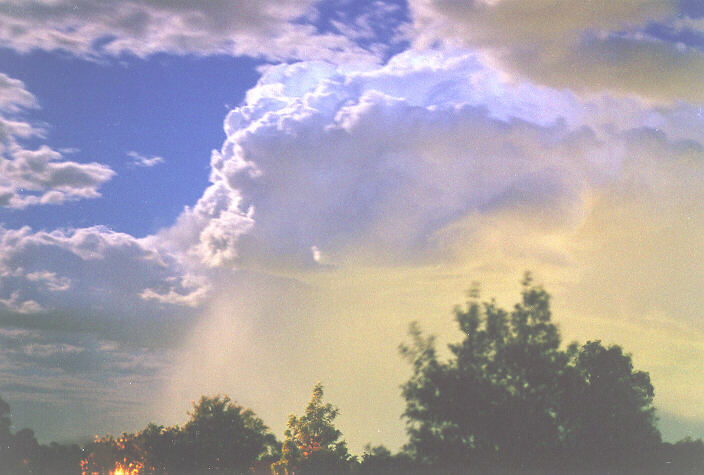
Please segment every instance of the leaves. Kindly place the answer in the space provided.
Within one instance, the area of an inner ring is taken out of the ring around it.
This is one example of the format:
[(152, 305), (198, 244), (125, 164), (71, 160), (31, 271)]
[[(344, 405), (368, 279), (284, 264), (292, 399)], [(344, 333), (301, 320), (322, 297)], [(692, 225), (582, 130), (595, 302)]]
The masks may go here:
[(659, 443), (652, 406), (653, 390), (647, 373), (633, 370), (631, 359), (617, 345), (605, 348), (598, 342), (590, 342), (583, 346), (572, 345), (565, 350), (560, 349), (561, 340), (558, 328), (551, 321), (550, 296), (543, 288), (534, 284), (530, 273), (524, 277), (521, 301), (509, 312), (497, 307), (495, 301), (479, 302), (479, 293), (475, 284), (466, 307), (455, 307), (455, 318), (465, 338), (461, 342), (449, 345), (452, 356), (448, 361), (438, 361), (432, 337), (423, 335), (416, 323), (410, 329), (411, 344), (401, 346), (401, 354), (412, 364), (413, 376), (401, 387), (406, 404), (405, 416), (410, 440), (407, 448), (420, 462), (436, 467), (503, 467), (507, 469), (530, 469), (557, 468), (573, 463), (580, 467), (596, 466), (600, 457), (615, 467), (616, 460), (607, 456), (610, 447), (623, 459), (633, 461)]
[(339, 409), (331, 404), (323, 402), (324, 389), (321, 383), (314, 385), (312, 397), (305, 410), (304, 415), (300, 416), (290, 415), (282, 448), (282, 457), (272, 468), (278, 473), (334, 472), (341, 471), (347, 468), (351, 460), (345, 441), (341, 440), (342, 434), (334, 425), (334, 420), (339, 414)]

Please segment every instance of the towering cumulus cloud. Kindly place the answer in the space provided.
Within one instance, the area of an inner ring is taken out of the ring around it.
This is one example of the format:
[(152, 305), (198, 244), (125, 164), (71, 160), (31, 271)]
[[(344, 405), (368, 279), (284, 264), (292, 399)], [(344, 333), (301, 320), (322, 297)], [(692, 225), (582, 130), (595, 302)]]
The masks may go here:
[[(304, 391), (308, 382), (324, 376), (339, 392), (340, 405), (350, 408), (350, 420), (375, 420), (401, 434), (400, 424), (389, 407), (397, 407), (399, 374), (404, 374), (394, 350), (410, 318), (421, 318), (432, 329), (446, 334), (451, 327), (437, 320), (458, 300), (472, 278), (480, 278), (500, 295), (506, 295), (523, 269), (533, 269), (554, 292), (567, 338), (595, 337), (619, 342), (624, 331), (637, 336), (632, 350), (651, 368), (656, 385), (679, 384), (683, 374), (666, 370), (676, 358), (666, 348), (647, 345), (649, 331), (667, 331), (671, 343), (700, 351), (703, 346), (691, 337), (704, 331), (695, 309), (704, 305), (699, 293), (686, 283), (704, 279), (696, 258), (704, 249), (696, 237), (702, 228), (702, 175), (701, 121), (696, 109), (677, 105), (656, 108), (634, 98), (588, 97), (510, 79), (487, 64), (482, 56), (458, 50), (401, 53), (385, 65), (350, 69), (316, 61), (271, 67), (225, 121), (226, 142), (211, 158), (211, 185), (194, 207), (186, 209), (176, 224), (154, 238), (172, 250), (179, 249), (188, 265), (212, 276), (231, 272), (231, 279), (218, 279), (206, 315), (174, 380), (179, 391), (217, 388), (209, 374), (231, 388), (265, 398), (265, 394)], [(364, 375), (339, 374), (339, 358), (348, 358), (365, 368)], [(660, 406), (671, 412), (682, 412), (681, 396), (661, 396)], [(370, 385), (378, 391), (375, 408), (357, 407)], [(655, 301), (647, 296), (659, 293), (680, 297)], [(351, 424), (363, 441), (375, 436)], [(692, 368), (702, 368), (689, 351), (685, 357)], [(646, 230), (635, 232), (636, 222), (647, 223)], [(256, 380), (263, 373), (272, 374), (272, 380)], [(223, 349), (201, 355), (204, 347)], [(283, 400), (269, 401), (271, 407), (281, 407)], [(272, 409), (272, 419), (286, 418)]]
[[(509, 83), (472, 54), (458, 52), (404, 53), (394, 58), (384, 67), (349, 72), (325, 63), (301, 63), (270, 68), (255, 88), (248, 92), (244, 105), (230, 112), (224, 124), (227, 138), (221, 150), (212, 154), (212, 185), (193, 209), (188, 209), (175, 227), (165, 233), (206, 266), (270, 266), (317, 267), (323, 255), (328, 264), (342, 264), (349, 259), (372, 259), (376, 262), (405, 263), (447, 257), (446, 240), (449, 230), (463, 227), (467, 239), (479, 230), (469, 221), (524, 211), (541, 215), (541, 227), (578, 226), (587, 211), (590, 191), (619, 179), (647, 130), (635, 132), (654, 116), (647, 108), (627, 100), (609, 104), (602, 100), (584, 101), (569, 93), (523, 83)], [(660, 121), (667, 127), (664, 111)]]

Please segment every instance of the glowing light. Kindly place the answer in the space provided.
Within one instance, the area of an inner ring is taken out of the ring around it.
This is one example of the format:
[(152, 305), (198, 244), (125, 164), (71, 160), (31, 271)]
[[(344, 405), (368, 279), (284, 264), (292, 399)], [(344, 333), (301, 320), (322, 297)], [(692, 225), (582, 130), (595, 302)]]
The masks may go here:
[(138, 475), (143, 472), (143, 464), (139, 462), (131, 462), (125, 465), (118, 462), (116, 462), (115, 469), (110, 472), (110, 475)]

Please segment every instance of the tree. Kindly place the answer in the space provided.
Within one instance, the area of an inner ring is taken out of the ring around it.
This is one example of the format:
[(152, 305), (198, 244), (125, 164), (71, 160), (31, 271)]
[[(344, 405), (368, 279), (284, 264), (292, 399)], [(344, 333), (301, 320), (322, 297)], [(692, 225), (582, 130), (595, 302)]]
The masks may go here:
[(12, 434), (10, 430), (11, 425), (10, 410), (9, 404), (0, 397), (0, 460), (8, 460), (10, 455), (10, 451), (12, 438)]
[(184, 451), (183, 449), (184, 443), (181, 430), (178, 426), (168, 427), (157, 425), (153, 423), (149, 423), (136, 437), (136, 443), (140, 447), (143, 454), (143, 463), (145, 468), (148, 473), (167, 473), (176, 471), (183, 465)]
[(411, 327), (411, 345), (401, 345), (401, 353), (412, 363), (413, 375), (402, 387), (406, 404), (405, 416), (410, 439), (407, 448), (419, 462), (435, 467), (487, 469), (528, 470), (551, 469), (614, 463), (615, 458), (632, 461), (660, 442), (651, 405), (653, 392), (647, 373), (633, 371), (630, 356), (624, 354), (619, 347), (604, 348), (598, 341), (561, 350), (559, 330), (551, 321), (550, 296), (542, 287), (533, 285), (530, 274), (526, 274), (523, 284), (522, 299), (510, 313), (497, 307), (495, 301), (479, 303), (478, 287), (472, 289), (466, 308), (455, 308), (455, 316), (464, 338), (460, 343), (449, 346), (452, 357), (447, 361), (439, 361), (433, 337), (424, 337), (416, 324)]
[(278, 474), (306, 473), (332, 473), (349, 470), (351, 461), (345, 440), (341, 440), (342, 434), (333, 424), (334, 419), (339, 415), (339, 409), (329, 403), (323, 403), (323, 386), (319, 382), (314, 386), (312, 398), (306, 408), (304, 416), (299, 417), (290, 414), (285, 433), (285, 439), (283, 443), (281, 459), (271, 467)]
[(374, 446), (367, 444), (356, 471), (363, 473), (384, 474), (404, 474), (415, 473), (417, 468), (413, 461), (407, 454), (403, 453), (393, 454), (384, 445)]
[(31, 429), (22, 429), (13, 434), (10, 429), (12, 425), (10, 409), (9, 404), (0, 397), (0, 460), (3, 473), (16, 474), (27, 474), (36, 473), (39, 467), (40, 447)]
[(108, 436), (98, 439), (87, 447), (81, 465), (85, 473), (105, 473), (120, 469), (127, 473), (202, 473), (206, 472), (247, 473), (259, 457), (271, 457), (278, 452), (278, 443), (265, 424), (252, 411), (234, 403), (227, 396), (203, 397), (193, 407), (189, 421), (182, 427), (164, 427), (151, 423), (142, 431), (136, 434), (124, 434), (118, 439)]
[(19, 430), (13, 435), (10, 429), (12, 425), (10, 414), (10, 406), (0, 397), (0, 472), (14, 475), (38, 473), (76, 473), (80, 467), (81, 451), (77, 445), (61, 445), (54, 442), (47, 446), (39, 445), (32, 430), (27, 428)]
[(183, 428), (181, 447), (185, 455), (181, 470), (233, 471), (237, 473), (246, 473), (257, 458), (266, 454), (276, 446), (276, 439), (268, 430), (267, 426), (250, 410), (231, 402), (230, 397), (207, 397), (203, 396), (198, 403), (194, 403), (193, 411), (189, 413), (190, 419)]
[(687, 437), (674, 444), (666, 443), (662, 444), (660, 450), (659, 459), (661, 462), (658, 467), (660, 473), (675, 474), (699, 474), (704, 473), (704, 442), (700, 439), (694, 440), (689, 437)]
[(124, 433), (116, 439), (110, 435), (102, 437), (98, 437), (86, 447), (85, 456), (81, 461), (81, 471), (88, 474), (97, 473), (112, 473), (118, 471), (131, 474), (136, 473), (142, 473), (144, 469), (143, 459), (144, 455), (137, 444), (135, 435), (130, 433)]
[(574, 383), (565, 388), (564, 396), (565, 406), (562, 412), (563, 440), (572, 460), (582, 466), (588, 466), (594, 469), (612, 468), (628, 468), (639, 465), (651, 466), (653, 455), (662, 441), (655, 425), (655, 411), (652, 405), (654, 390), (647, 372), (634, 371), (630, 355), (624, 354), (622, 349), (615, 345), (605, 347), (598, 341), (592, 341), (580, 347), (573, 343), (568, 349), (570, 368), (574, 373)]

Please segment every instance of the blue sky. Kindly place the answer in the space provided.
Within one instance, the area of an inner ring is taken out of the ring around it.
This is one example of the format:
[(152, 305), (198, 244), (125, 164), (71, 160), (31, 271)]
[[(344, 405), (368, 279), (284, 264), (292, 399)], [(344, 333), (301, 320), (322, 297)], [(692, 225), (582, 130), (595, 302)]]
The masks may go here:
[[(80, 201), (63, 206), (60, 213), (50, 207), (39, 207), (17, 212), (7, 209), (2, 210), (2, 220), (7, 226), (17, 227), (26, 224), (35, 228), (80, 227), (102, 225), (140, 237), (153, 233), (174, 221), (184, 206), (195, 202), (208, 181), (210, 151), (220, 145), (223, 139), (222, 119), (228, 109), (241, 102), (245, 91), (254, 85), (259, 75), (255, 68), (263, 62), (245, 58), (236, 59), (221, 56), (201, 58), (159, 55), (147, 61), (130, 56), (98, 62), (61, 54), (38, 51), (22, 55), (7, 49), (0, 52), (4, 73), (21, 80), (38, 99), (40, 108), (28, 112), (30, 121), (47, 123), (47, 142), (57, 149), (72, 148), (77, 150), (69, 155), (76, 161), (98, 161), (109, 165), (118, 175), (101, 189), (105, 199)], [(165, 160), (156, 170), (131, 166), (130, 150), (146, 156), (161, 156)]]
[(0, 396), (10, 402), (17, 427), (32, 426), (41, 440), (79, 440), (100, 433), (138, 430), (153, 418), (162, 423), (181, 423), (190, 401), (205, 393), (226, 393), (256, 411), (279, 435), (289, 413), (302, 407), (317, 380), (341, 411), (340, 426), (356, 452), (368, 441), (396, 448), (404, 442), (399, 386), (409, 374), (396, 349), (412, 319), (446, 342), (458, 338), (449, 312), (475, 279), (507, 306), (515, 300), (522, 271), (529, 268), (554, 296), (556, 318), (566, 341), (596, 339), (622, 344), (654, 380), (664, 435), (704, 437), (702, 342), (704, 195), (704, 95), (697, 79), (704, 74), (704, 21), (699, 2), (643, 0), (596, 6), (575, 0), (506, 0), (459, 3), (440, 0), (386, 1), (215, 1), (203, 3), (68, 1), (0, 2), (0, 216)]

